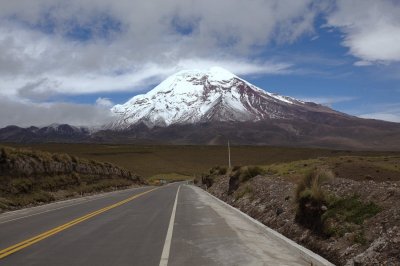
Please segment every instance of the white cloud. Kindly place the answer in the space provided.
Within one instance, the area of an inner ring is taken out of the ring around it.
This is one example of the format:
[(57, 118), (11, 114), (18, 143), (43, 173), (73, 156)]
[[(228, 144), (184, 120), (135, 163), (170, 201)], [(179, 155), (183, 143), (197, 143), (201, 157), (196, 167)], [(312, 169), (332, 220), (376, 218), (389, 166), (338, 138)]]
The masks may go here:
[(74, 95), (107, 92), (128, 91), (132, 92), (142, 90), (161, 81), (168, 76), (182, 69), (206, 69), (217, 65), (225, 68), (238, 75), (263, 74), (286, 74), (291, 72), (292, 65), (289, 63), (268, 61), (259, 63), (237, 58), (229, 59), (212, 60), (199, 58), (193, 58), (191, 59), (180, 59), (179, 61), (162, 64), (148, 63), (122, 74), (85, 73), (81, 72), (72, 74), (65, 75), (49, 70), (37, 76), (18, 76), (14, 78), (6, 77), (0, 82), (0, 94), (12, 96), (17, 96), (35, 100), (44, 99), (55, 94), (70, 94)]
[(39, 104), (24, 102), (3, 97), (0, 100), (0, 128), (9, 125), (16, 125), (24, 127), (33, 125), (38, 126), (44, 126), (53, 123), (63, 123), (80, 126), (99, 126), (112, 121), (113, 117), (111, 112), (106, 108), (94, 105), (83, 104), (63, 103)]
[(379, 104), (376, 104), (368, 107), (369, 110), (361, 111), (357, 112), (359, 117), (383, 120), (393, 122), (399, 122), (400, 124), (400, 104), (398, 103), (383, 103)]
[(96, 105), (101, 106), (99, 107), (110, 108), (115, 104), (110, 100), (111, 99), (99, 97), (96, 101)]
[(373, 63), (369, 61), (359, 60), (361, 61), (357, 61), (353, 64), (356, 66), (369, 66), (373, 64)]
[(359, 117), (363, 118), (374, 119), (382, 120), (391, 122), (395, 122), (400, 123), (400, 113), (394, 114), (392, 113), (378, 112), (376, 113), (371, 113), (360, 115)]
[[(157, 82), (181, 68), (196, 66), (220, 65), (239, 75), (244, 74), (275, 74), (288, 73), (291, 64), (286, 62), (254, 62), (243, 58), (255, 57), (263, 46), (273, 42), (280, 43), (291, 42), (303, 34), (312, 33), (314, 18), (320, 9), (319, 5), (310, 0), (289, 1), (275, 0), (253, 0), (249, 1), (231, 0), (182, 1), (178, 0), (140, 1), (119, 0), (110, 2), (105, 0), (39, 0), (35, 1), (1, 1), (0, 6), (0, 94), (38, 100), (50, 94), (73, 94), (135, 90)], [(88, 30), (89, 39), (84, 35), (82, 40), (71, 38), (77, 28)]]
[(331, 106), (336, 103), (346, 102), (356, 100), (354, 99), (358, 99), (356, 97), (346, 96), (340, 96), (322, 97), (306, 97), (300, 96), (296, 98), (306, 102), (312, 102), (324, 105)]
[(336, 10), (327, 16), (328, 25), (339, 28), (344, 34), (344, 38), (343, 45), (349, 48), (349, 52), (356, 57), (362, 59), (354, 64), (357, 66), (366, 66), (368, 62), (381, 63), (400, 62), (400, 6), (398, 1), (392, 0), (382, 0), (378, 1), (372, 0), (355, 0), (351, 1), (345, 0), (338, 0), (336, 3)]

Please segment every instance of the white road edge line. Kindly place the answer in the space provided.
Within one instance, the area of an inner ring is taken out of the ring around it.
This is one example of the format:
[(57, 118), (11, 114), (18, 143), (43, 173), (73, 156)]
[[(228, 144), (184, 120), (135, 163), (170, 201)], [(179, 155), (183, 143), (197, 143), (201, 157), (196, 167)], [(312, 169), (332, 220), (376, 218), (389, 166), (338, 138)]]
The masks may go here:
[(171, 216), (167, 233), (163, 249), (159, 265), (162, 266), (167, 266), (168, 264), (170, 249), (172, 238), (174, 224), (176, 212), (176, 208), (177, 204), (178, 196), (181, 185), (179, 185), (176, 195), (174, 204)]

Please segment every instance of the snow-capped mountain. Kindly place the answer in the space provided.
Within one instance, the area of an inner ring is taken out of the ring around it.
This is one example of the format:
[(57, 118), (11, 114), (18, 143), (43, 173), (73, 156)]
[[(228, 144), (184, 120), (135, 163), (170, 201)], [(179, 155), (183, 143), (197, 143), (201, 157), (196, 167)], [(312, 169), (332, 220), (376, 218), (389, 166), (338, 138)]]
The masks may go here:
[(182, 71), (172, 75), (146, 94), (135, 96), (125, 104), (113, 106), (112, 110), (116, 115), (116, 121), (97, 130), (87, 128), (55, 124), (41, 128), (34, 127), (24, 128), (10, 126), (0, 129), (0, 142), (74, 142), (156, 144), (182, 144), (219, 145), (226, 144), (227, 140), (236, 145), (308, 146), (329, 148), (381, 150), (400, 150), (400, 124), (354, 117), (311, 102), (305, 102), (271, 93), (257, 87), (237, 76), (221, 68), (215, 67), (206, 71), (192, 70)]
[(181, 71), (169, 77), (148, 93), (134, 97), (124, 104), (115, 106), (111, 109), (119, 118), (111, 125), (111, 129), (125, 129), (142, 122), (149, 127), (159, 126), (163, 127), (178, 124), (194, 124), (213, 121), (234, 122), (257, 121), (268, 119), (284, 119), (295, 118), (310, 109), (318, 109), (325, 112), (332, 112), (333, 110), (319, 105), (307, 103), (288, 97), (267, 92), (255, 86), (222, 68), (214, 67), (207, 71), (193, 70), (187, 70)]

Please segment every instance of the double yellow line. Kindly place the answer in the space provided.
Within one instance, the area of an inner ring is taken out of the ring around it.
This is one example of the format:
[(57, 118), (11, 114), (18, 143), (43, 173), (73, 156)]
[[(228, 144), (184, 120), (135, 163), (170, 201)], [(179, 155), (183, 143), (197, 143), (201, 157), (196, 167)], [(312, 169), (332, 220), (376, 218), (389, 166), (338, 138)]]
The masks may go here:
[(107, 211), (111, 209), (115, 208), (135, 199), (141, 196), (159, 188), (154, 188), (152, 189), (133, 196), (121, 201), (98, 210), (90, 213), (59, 226), (33, 237), (25, 240), (2, 250), (0, 250), (0, 259), (1, 259), (29, 246), (64, 230), (91, 218)]

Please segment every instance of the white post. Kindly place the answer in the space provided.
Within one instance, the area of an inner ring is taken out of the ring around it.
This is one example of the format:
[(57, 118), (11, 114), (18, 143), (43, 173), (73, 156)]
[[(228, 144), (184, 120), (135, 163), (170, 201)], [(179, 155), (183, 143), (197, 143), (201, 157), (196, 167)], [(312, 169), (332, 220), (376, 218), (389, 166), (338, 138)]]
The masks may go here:
[(230, 148), (230, 144), (228, 139), (228, 160), (229, 170), (231, 167), (231, 159)]

